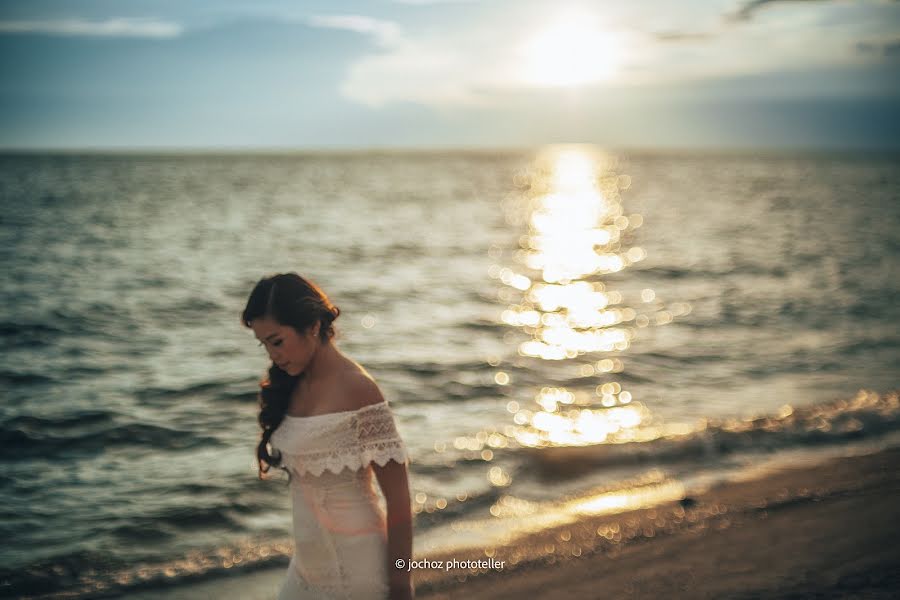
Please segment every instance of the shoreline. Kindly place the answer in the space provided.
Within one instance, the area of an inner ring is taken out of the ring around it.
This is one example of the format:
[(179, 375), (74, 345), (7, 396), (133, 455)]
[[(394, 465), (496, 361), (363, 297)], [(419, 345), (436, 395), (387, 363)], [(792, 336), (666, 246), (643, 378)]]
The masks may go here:
[[(415, 561), (481, 561), (481, 568), (419, 568), (412, 570), (417, 599), (438, 600), (466, 597), (475, 599), (592, 597), (677, 598), (760, 598), (847, 597), (894, 598), (900, 588), (900, 550), (895, 542), (900, 536), (900, 447), (797, 466), (774, 466), (675, 501), (627, 512), (583, 517), (577, 521), (526, 534), (503, 546), (414, 554)], [(274, 599), (284, 576), (285, 566), (171, 587), (134, 591), (122, 597), (138, 600), (152, 600), (175, 596), (187, 600), (238, 597), (248, 600)]]
[[(502, 570), (483, 569), (443, 573), (436, 569), (415, 572), (417, 598), (432, 600), (456, 598), (575, 598), (596, 597), (601, 588), (603, 597), (678, 598), (789, 598), (813, 596), (844, 597), (864, 594), (866, 598), (894, 598), (900, 589), (900, 550), (896, 543), (900, 530), (900, 448), (891, 448), (870, 454), (837, 458), (811, 466), (778, 468), (758, 478), (730, 482), (684, 499), (626, 513), (584, 518), (578, 522), (527, 535), (509, 546), (483, 550), (506, 563)], [(473, 553), (450, 553), (429, 558), (443, 560), (477, 558)]]

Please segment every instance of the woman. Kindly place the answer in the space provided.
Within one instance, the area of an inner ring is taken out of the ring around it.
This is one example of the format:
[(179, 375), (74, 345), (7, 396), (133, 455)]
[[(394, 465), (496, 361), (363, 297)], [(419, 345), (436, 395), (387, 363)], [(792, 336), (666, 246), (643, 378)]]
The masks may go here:
[[(261, 279), (252, 291), (241, 319), (265, 348), (273, 363), (261, 385), (259, 422), (263, 430), (257, 450), (261, 479), (272, 465), (288, 471), (293, 507), (294, 552), (278, 600), (333, 598), (362, 599), (412, 599), (413, 589), (409, 571), (394, 566), (412, 557), (412, 525), (405, 445), (397, 433), (391, 410), (371, 376), (333, 344), (333, 322), (341, 312), (315, 284), (292, 272)], [(387, 510), (382, 509), (373, 484), (373, 473), (383, 493)]]

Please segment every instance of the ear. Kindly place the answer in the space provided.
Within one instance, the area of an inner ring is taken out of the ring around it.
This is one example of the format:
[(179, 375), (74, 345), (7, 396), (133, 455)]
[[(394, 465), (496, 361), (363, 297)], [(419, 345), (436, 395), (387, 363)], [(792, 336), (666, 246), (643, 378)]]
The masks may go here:
[(317, 321), (310, 329), (310, 333), (313, 338), (317, 338), (319, 335), (319, 333), (321, 325), (321, 321)]

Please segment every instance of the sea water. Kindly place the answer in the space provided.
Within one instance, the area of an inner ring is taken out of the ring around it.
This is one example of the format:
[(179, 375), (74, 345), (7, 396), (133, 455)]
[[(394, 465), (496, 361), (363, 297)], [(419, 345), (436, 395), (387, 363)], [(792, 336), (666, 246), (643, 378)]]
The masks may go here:
[(265, 275), (293, 270), (317, 282), (341, 309), (336, 344), (377, 378), (409, 449), (417, 550), (427, 550), (446, 540), (478, 546), (495, 524), (561, 505), (561, 498), (679, 494), (690, 479), (800, 450), (833, 449), (896, 434), (900, 420), (897, 399), (900, 304), (900, 157), (895, 154), (616, 152), (584, 145), (503, 151), (210, 154), (7, 154), (0, 156), (0, 247), (4, 268), (0, 324), (3, 339), (0, 480), (0, 595), (93, 597), (288, 562), (291, 550), (289, 497), (283, 479), (258, 481), (254, 455), (258, 437), (255, 391), (269, 361), (238, 318), (253, 284)]

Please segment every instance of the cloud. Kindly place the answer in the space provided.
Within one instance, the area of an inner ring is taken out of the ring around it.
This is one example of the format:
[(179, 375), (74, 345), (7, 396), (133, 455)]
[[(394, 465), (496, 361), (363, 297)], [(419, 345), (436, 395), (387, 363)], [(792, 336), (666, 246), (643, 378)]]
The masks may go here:
[(381, 46), (392, 46), (399, 42), (401, 33), (400, 28), (396, 23), (361, 15), (319, 15), (309, 18), (308, 23), (314, 27), (340, 29), (352, 31), (373, 36)]
[(40, 34), (65, 36), (110, 37), (167, 38), (178, 37), (184, 30), (179, 24), (151, 18), (115, 18), (99, 21), (91, 21), (82, 19), (72, 18), (73, 19), (17, 21), (0, 21), (0, 33), (13, 34)]
[(713, 30), (707, 31), (681, 31), (677, 30), (663, 31), (652, 34), (655, 40), (666, 43), (671, 42), (675, 43), (708, 40), (728, 34), (730, 28), (752, 20), (758, 11), (769, 5), (791, 3), (825, 3), (833, 0), (747, 0), (735, 10), (720, 15), (721, 22), (717, 24)]
[(752, 19), (757, 11), (768, 5), (779, 3), (784, 3), (789, 2), (793, 3), (802, 2), (806, 3), (811, 2), (821, 2), (827, 0), (751, 0), (745, 3), (736, 11), (725, 17), (728, 21), (748, 21)]
[[(462, 27), (442, 26), (430, 29), (405, 29), (396, 23), (359, 15), (316, 16), (310, 21), (317, 26), (348, 30), (372, 36), (377, 46), (351, 63), (338, 89), (343, 98), (375, 109), (395, 103), (411, 103), (439, 110), (463, 108), (495, 108), (532, 97), (609, 97), (647, 87), (685, 87), (698, 81), (804, 69), (827, 69), (839, 64), (852, 42), (844, 35), (830, 35), (820, 42), (807, 14), (771, 23), (762, 28), (740, 27), (737, 21), (721, 21), (721, 14), (709, 14), (710, 28), (702, 27), (702, 19), (692, 19), (697, 27), (667, 28), (664, 20), (656, 33), (645, 32), (591, 11), (575, 11), (572, 15), (515, 9)], [(610, 39), (609, 51), (578, 51), (581, 30), (587, 31), (591, 40)], [(880, 52), (890, 57), (898, 50), (892, 45), (857, 47), (858, 52)], [(789, 0), (756, 0), (743, 4), (747, 18), (762, 5)], [(569, 68), (576, 84), (559, 84), (543, 76), (559, 73), (561, 81)], [(559, 29), (566, 35), (547, 36), (557, 19), (570, 25)], [(601, 65), (605, 56), (611, 57), (608, 76), (590, 65)], [(534, 43), (546, 37), (552, 38), (553, 45)], [(548, 47), (535, 58), (534, 46)], [(799, 0), (825, 3), (829, 0)]]
[(341, 86), (341, 93), (347, 98), (371, 107), (379, 107), (392, 102), (412, 102), (435, 107), (475, 105), (482, 103), (484, 99), (478, 92), (479, 87), (489, 86), (495, 78), (488, 74), (490, 70), (477, 63), (477, 59), (470, 54), (461, 52), (454, 48), (427, 41), (403, 40), (386, 53), (367, 56), (352, 65), (348, 74)]
[(662, 42), (683, 42), (690, 41), (707, 40), (715, 37), (716, 34), (709, 32), (670, 31), (666, 32), (658, 32), (653, 35), (655, 39)]
[(436, 107), (480, 104), (481, 99), (475, 90), (482, 86), (488, 86), (497, 78), (486, 65), (485, 52), (473, 51), (473, 43), (461, 43), (456, 32), (438, 36), (425, 36), (415, 39), (404, 32), (397, 23), (360, 15), (319, 15), (306, 20), (312, 26), (353, 31), (373, 37), (381, 51), (363, 57), (352, 65), (340, 89), (341, 93), (350, 100), (371, 107), (379, 107), (392, 102), (413, 102)]
[[(533, 47), (537, 34), (554, 24), (543, 14), (536, 15), (520, 12), (506, 12), (498, 19), (480, 21), (463, 28), (446, 27), (436, 31), (406, 31), (394, 23), (359, 16), (317, 17), (312, 22), (318, 25), (348, 29), (374, 35), (381, 47), (356, 60), (350, 67), (340, 88), (343, 97), (370, 107), (380, 107), (392, 103), (414, 103), (438, 109), (461, 107), (484, 107), (495, 106), (511, 94), (527, 93), (539, 85), (528, 79), (539, 66), (543, 72), (552, 65), (553, 60), (544, 60), (536, 68)], [(621, 33), (605, 30), (595, 15), (578, 13), (580, 28), (575, 32), (585, 38), (590, 33), (592, 42), (599, 34), (611, 40), (623, 37)], [(559, 67), (565, 70), (567, 62), (564, 56), (558, 56)], [(564, 21), (567, 14), (559, 13), (556, 20)]]
[(398, 4), (413, 5), (433, 5), (438, 4), (461, 3), (467, 3), (476, 2), (479, 0), (392, 0), (393, 2)]
[(896, 57), (900, 56), (900, 39), (885, 41), (872, 41), (860, 42), (856, 44), (857, 51), (863, 54), (887, 57)]
[[(666, 31), (661, 31), (651, 34), (656, 41), (674, 43), (709, 40), (726, 35), (730, 35), (733, 27), (753, 20), (758, 12), (768, 6), (776, 4), (833, 4), (840, 0), (746, 0), (736, 10), (722, 14), (718, 25), (712, 29), (707, 31), (676, 30)], [(888, 4), (896, 3), (900, 0), (874, 0), (879, 3)], [(864, 3), (868, 0), (844, 0), (856, 4)], [(869, 50), (862, 48), (857, 48), (861, 52), (868, 52)]]
[[(749, 0), (742, 5), (739, 9), (725, 17), (726, 21), (739, 22), (751, 20), (757, 12), (766, 6), (774, 4), (795, 3), (810, 3), (814, 2), (821, 3), (828, 2), (834, 0)], [(896, 2), (898, 0), (882, 0), (883, 2), (890, 3)]]

